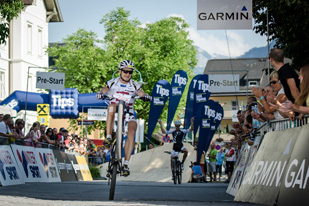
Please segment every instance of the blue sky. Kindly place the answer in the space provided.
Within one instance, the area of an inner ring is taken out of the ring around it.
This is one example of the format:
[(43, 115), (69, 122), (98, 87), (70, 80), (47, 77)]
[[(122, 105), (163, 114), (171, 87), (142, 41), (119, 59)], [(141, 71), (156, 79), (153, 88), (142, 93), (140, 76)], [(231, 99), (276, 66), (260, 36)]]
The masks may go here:
[[(196, 18), (197, 8), (197, 0), (156, 0), (152, 1), (148, 0), (72, 0), (58, 0), (62, 14), (64, 22), (60, 23), (49, 23), (49, 42), (61, 42), (62, 39), (75, 32), (80, 28), (97, 33), (100, 39), (103, 39), (104, 35), (104, 27), (99, 22), (103, 16), (112, 10), (118, 7), (123, 7), (131, 12), (131, 19), (136, 18), (142, 23), (151, 23), (170, 16), (179, 16), (185, 19), (191, 26), (189, 30), (190, 38), (194, 41), (196, 45), (200, 47), (212, 55), (222, 55), (229, 56), (225, 31), (226, 30), (197, 30), (197, 22)], [(241, 55), (245, 52), (254, 47), (259, 47), (264, 46), (267, 44), (265, 36), (261, 36), (253, 31), (251, 30), (227, 30), (227, 34), (229, 42), (231, 56), (234, 57)]]

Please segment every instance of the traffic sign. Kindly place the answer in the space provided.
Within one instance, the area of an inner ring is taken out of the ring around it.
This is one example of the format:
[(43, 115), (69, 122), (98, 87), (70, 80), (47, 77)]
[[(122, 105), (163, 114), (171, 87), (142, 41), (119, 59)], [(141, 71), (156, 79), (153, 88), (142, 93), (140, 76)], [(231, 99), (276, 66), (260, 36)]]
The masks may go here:
[(170, 137), (168, 135), (164, 135), (166, 136), (163, 136), (163, 142), (168, 143), (170, 141)]
[(38, 115), (49, 115), (49, 111), (50, 113), (49, 108), (49, 104), (37, 104), (37, 111)]
[(78, 125), (82, 125), (83, 122), (83, 125), (94, 125), (94, 121), (92, 120), (83, 120), (85, 121), (78, 120)]
[(219, 144), (215, 146), (216, 150), (220, 150), (221, 146)]

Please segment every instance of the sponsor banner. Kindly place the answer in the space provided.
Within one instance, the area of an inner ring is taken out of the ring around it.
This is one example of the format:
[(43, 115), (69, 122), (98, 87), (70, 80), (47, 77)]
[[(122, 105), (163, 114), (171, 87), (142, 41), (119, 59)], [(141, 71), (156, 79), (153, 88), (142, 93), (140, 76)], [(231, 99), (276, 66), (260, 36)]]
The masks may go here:
[(107, 117), (107, 109), (88, 109), (87, 118), (89, 120), (95, 120), (106, 121)]
[(75, 181), (77, 180), (71, 162), (68, 157), (67, 154), (61, 151), (55, 150), (53, 150), (53, 152), (58, 169), (60, 175), (61, 181)]
[(167, 124), (166, 130), (169, 131), (176, 111), (178, 107), (180, 100), (182, 96), (188, 80), (186, 72), (182, 70), (178, 70), (174, 75), (171, 83), (171, 87), (169, 97), (168, 111)]
[(37, 72), (36, 75), (36, 88), (47, 89), (52, 89), (63, 90), (65, 87), (65, 73), (51, 72)]
[(237, 119), (237, 114), (238, 110), (232, 110), (232, 122), (239, 122), (238, 117)]
[(50, 115), (54, 118), (77, 118), (79, 117), (78, 104), (78, 92), (76, 88), (68, 88), (64, 90), (50, 90), (49, 99), (50, 97)]
[(247, 163), (251, 148), (246, 142), (245, 145), (242, 146), (241, 150), (240, 155), (237, 160), (234, 171), (230, 180), (230, 182), (228, 188), (226, 192), (231, 195), (235, 196), (241, 184), (241, 182), (243, 178), (244, 172), (246, 168)]
[(196, 75), (191, 81), (189, 87), (187, 97), (186, 108), (185, 112), (184, 125), (184, 129), (189, 129), (191, 123), (190, 119), (194, 116), (193, 111), (194, 93), (194, 89), (196, 85), (196, 83), (198, 79), (201, 75)]
[(78, 120), (78, 125), (82, 125), (85, 126), (90, 125), (94, 125), (94, 120), (82, 120), (84, 121)]
[(200, 159), (203, 152), (203, 151), (207, 151), (210, 143), (220, 123), (223, 118), (223, 108), (217, 103), (212, 100), (208, 100), (205, 105), (201, 106), (200, 107), (198, 113), (197, 111), (197, 115), (201, 114), (200, 119), (199, 125), (200, 125), (199, 133), (198, 146), (197, 154), (197, 158)]
[(0, 181), (2, 186), (14, 185), (23, 184), (25, 183), (21, 171), (20, 171), (15, 158), (13, 154), (10, 146), (6, 145), (1, 145), (0, 148)]
[(35, 151), (36, 159), (40, 160), (44, 168), (46, 177), (48, 182), (59, 182), (61, 181), (58, 168), (55, 160), (54, 155), (51, 149), (43, 148), (35, 148), (34, 151)]
[(83, 181), (83, 177), (78, 163), (76, 159), (76, 156), (72, 154), (66, 154), (71, 163), (73, 167), (73, 169), (75, 173), (76, 179), (79, 181)]
[(235, 197), (235, 201), (239, 201), (252, 202), (267, 205), (273, 205), (277, 198), (279, 193), (280, 185), (284, 183), (284, 171), (289, 167), (288, 163), (296, 141), (301, 130), (301, 128), (295, 128), (282, 131), (268, 132), (265, 136), (255, 157), (251, 165), (246, 171), (247, 172), (244, 176), (242, 181), (241, 186)]
[(205, 105), (208, 100), (210, 96), (208, 81), (208, 75), (204, 75), (206, 74), (199, 76), (198, 80), (197, 78), (196, 84), (194, 90), (193, 110), (194, 118), (195, 116), (194, 123), (194, 137), (198, 129), (201, 118), (200, 120), (202, 113), (198, 112), (197, 111)]
[(76, 159), (80, 169), (82, 176), (84, 181), (93, 181), (91, 174), (89, 170), (89, 168), (86, 160), (85, 157), (81, 156), (75, 156)]
[(308, 167), (309, 161), (308, 149), (309, 141), (308, 135), (309, 133), (309, 124), (302, 127), (301, 131), (298, 136), (292, 153), (290, 159), (284, 172), (280, 187), (279, 197), (278, 201), (278, 205), (308, 205), (309, 199), (308, 195), (309, 193), (309, 165)]
[(150, 106), (149, 117), (148, 126), (147, 139), (147, 143), (149, 141), (154, 130), (158, 120), (163, 110), (169, 96), (170, 89), (170, 85), (168, 81), (164, 80), (159, 80), (155, 85), (152, 92), (152, 100)]
[(43, 164), (42, 164), (40, 159), (36, 156), (35, 152), (35, 148), (31, 147), (22, 146), (16, 145), (11, 145), (12, 149), (12, 150), (16, 159), (17, 164), (22, 174), (23, 178), (26, 182), (48, 182), (48, 181)]
[(210, 92), (214, 93), (215, 92), (239, 92), (239, 74), (234, 74), (236, 75), (209, 75), (209, 88)]
[(252, 29), (252, 0), (220, 0), (216, 1), (212, 0), (197, 0), (197, 30), (215, 30), (238, 29)]

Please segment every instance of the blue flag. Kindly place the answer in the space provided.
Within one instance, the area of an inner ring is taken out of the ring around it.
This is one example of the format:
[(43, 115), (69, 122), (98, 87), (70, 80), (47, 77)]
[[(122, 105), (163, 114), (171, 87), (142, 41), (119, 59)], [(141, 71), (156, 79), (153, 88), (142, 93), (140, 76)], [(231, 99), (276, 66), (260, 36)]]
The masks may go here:
[(180, 100), (182, 96), (187, 83), (187, 75), (185, 71), (181, 70), (178, 70), (174, 75), (171, 84), (171, 88), (170, 92), (168, 110), (167, 125), (166, 130), (169, 131), (171, 126), (171, 124), (175, 115), (175, 113), (178, 107)]
[(155, 85), (152, 92), (152, 100), (150, 105), (149, 118), (148, 124), (147, 141), (147, 145), (155, 128), (158, 120), (161, 114), (168, 99), (170, 90), (170, 85), (168, 81), (164, 80), (159, 80)]
[(187, 98), (185, 114), (184, 123), (184, 129), (189, 129), (189, 128), (191, 124), (190, 120), (193, 116), (194, 115), (193, 112), (194, 93), (194, 90), (197, 80), (201, 75), (196, 75), (191, 81), (189, 86)]
[(195, 88), (194, 89), (193, 111), (194, 117), (194, 138), (196, 134), (199, 126), (200, 125), (201, 113), (199, 112), (197, 112), (199, 108), (203, 107), (208, 100), (210, 96), (208, 79), (208, 75), (204, 75), (206, 74), (202, 75), (197, 79)]
[(223, 114), (223, 109), (220, 104), (217, 103), (212, 100), (208, 100), (206, 104), (201, 107), (199, 107), (198, 113), (202, 113), (201, 118), (199, 123), (200, 125), (199, 136), (197, 153), (197, 161), (199, 161), (204, 150), (206, 152), (214, 135), (223, 118), (224, 112)]

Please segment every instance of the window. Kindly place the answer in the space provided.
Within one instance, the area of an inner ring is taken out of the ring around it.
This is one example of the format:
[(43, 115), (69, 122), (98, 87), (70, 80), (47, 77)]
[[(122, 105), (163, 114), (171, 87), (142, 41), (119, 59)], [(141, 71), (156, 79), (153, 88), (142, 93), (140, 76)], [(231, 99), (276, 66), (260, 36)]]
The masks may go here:
[(27, 53), (31, 54), (32, 52), (32, 25), (28, 23), (27, 28)]
[(5, 72), (0, 70), (0, 98), (2, 101), (5, 97)]
[(41, 57), (42, 57), (43, 50), (42, 41), (42, 30), (40, 27), (38, 30), (38, 56)]
[(233, 100), (231, 102), (231, 110), (237, 110), (237, 102)]
[(249, 81), (249, 87), (256, 86), (258, 86), (259, 85), (257, 81)]

